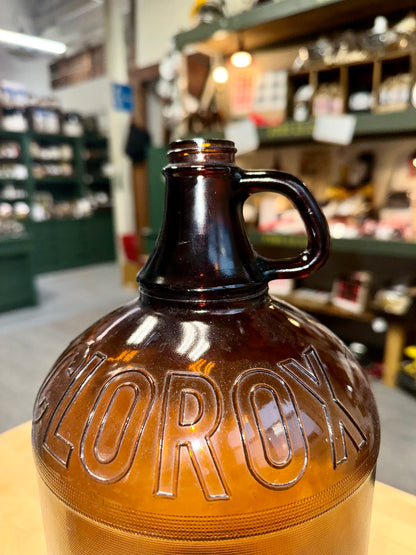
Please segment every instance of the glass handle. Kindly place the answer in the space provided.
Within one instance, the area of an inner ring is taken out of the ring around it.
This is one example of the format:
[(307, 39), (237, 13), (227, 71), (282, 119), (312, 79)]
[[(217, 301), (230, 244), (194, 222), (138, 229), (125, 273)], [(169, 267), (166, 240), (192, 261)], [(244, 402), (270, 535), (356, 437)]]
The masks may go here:
[(244, 193), (248, 196), (255, 193), (264, 192), (274, 192), (285, 196), (292, 201), (299, 212), (305, 225), (308, 238), (308, 245), (299, 255), (293, 258), (275, 260), (263, 257), (256, 253), (257, 263), (266, 281), (281, 278), (298, 278), (305, 277), (323, 265), (327, 258), (329, 252), (330, 238), (327, 222), (318, 203), (304, 184), (297, 178), (289, 174), (275, 170), (253, 170), (249, 171), (242, 171), (242, 177), (240, 183), (243, 187)]

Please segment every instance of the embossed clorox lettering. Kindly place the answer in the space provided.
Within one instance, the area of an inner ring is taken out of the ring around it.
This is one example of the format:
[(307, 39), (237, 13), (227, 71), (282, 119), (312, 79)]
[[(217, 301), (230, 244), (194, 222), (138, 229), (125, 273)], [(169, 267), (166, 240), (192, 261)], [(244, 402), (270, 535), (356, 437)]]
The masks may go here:
[(76, 372), (71, 372), (73, 378), (56, 407), (54, 412), (48, 424), (45, 434), (43, 444), (45, 448), (54, 457), (67, 468), (74, 445), (70, 438), (74, 431), (73, 421), (71, 417), (71, 409), (99, 367), (105, 361), (106, 356), (98, 352), (88, 360), (85, 364), (78, 367)]
[(51, 381), (63, 370), (67, 376), (70, 376), (78, 370), (83, 365), (89, 354), (90, 347), (89, 343), (81, 349), (79, 344), (71, 349), (67, 352), (63, 354), (49, 373), (43, 383), (40, 389), (34, 404), (33, 423), (39, 422), (44, 416), (50, 405), (50, 401), (47, 394), (45, 393)]
[(366, 438), (357, 421), (336, 396), (317, 353), (311, 346), (303, 355), (304, 366), (292, 358), (279, 363), (279, 367), (312, 395), (320, 404), (324, 413), (328, 430), (334, 470), (341, 463), (348, 459), (345, 434), (347, 434), (358, 452), (366, 442)]
[(228, 499), (229, 496), (220, 461), (215, 452), (211, 439), (218, 427), (222, 416), (222, 398), (218, 387), (210, 377), (185, 371), (181, 372), (172, 371), (167, 374), (165, 385), (159, 443), (156, 495), (165, 497), (174, 498), (178, 495), (178, 484), (182, 457), (188, 456), (191, 462), (199, 484), (206, 499), (211, 500)]
[[(223, 462), (228, 456), (229, 444), (221, 440), (221, 424), (225, 402), (232, 401), (227, 417), (235, 418), (247, 467), (255, 480), (267, 488), (278, 490), (292, 487), (304, 476), (311, 454), (297, 397), (306, 394), (316, 400), (316, 411), (322, 410), (327, 430), (326, 442), (319, 448), (328, 450), (334, 470), (348, 458), (347, 448), (359, 451), (367, 442), (356, 416), (338, 399), (315, 348), (309, 347), (298, 360), (291, 358), (278, 362), (276, 369), (254, 368), (242, 371), (235, 380), (231, 390), (221, 389), (212, 376), (189, 370), (167, 371), (163, 380), (156, 384), (154, 377), (145, 369), (127, 361), (131, 356), (116, 362), (99, 352), (91, 355), (89, 346), (78, 351), (74, 348), (65, 354), (45, 381), (36, 405), (34, 422), (43, 428), (43, 448), (68, 470), (71, 457), (75, 452), (86, 472), (92, 479), (109, 484), (117, 482), (128, 474), (141, 448), (141, 440), (152, 412), (157, 409), (160, 413), (151, 415), (160, 424), (154, 452), (149, 454), (154, 461), (154, 495), (175, 499), (181, 492), (181, 477), (189, 488), (189, 473), (194, 473), (194, 484), (208, 501), (230, 499), (231, 492), (227, 482), (232, 479), (224, 473)], [(55, 379), (67, 386), (58, 399), (49, 393)], [(157, 387), (164, 391), (161, 403), (155, 403)], [(218, 434), (218, 441), (212, 441)]]
[(248, 467), (255, 478), (264, 485), (270, 488), (285, 489), (291, 487), (303, 476), (308, 460), (308, 447), (298, 408), (293, 393), (285, 382), (274, 373), (269, 370), (261, 368), (256, 368), (244, 372), (235, 382), (233, 396), (235, 410), (241, 434)]
[[(120, 373), (108, 380), (103, 387), (94, 405), (81, 441), (81, 458), (85, 468), (93, 478), (105, 482), (114, 482), (120, 480), (131, 468), (150, 409), (154, 399), (155, 390), (152, 378), (143, 369), (131, 369)], [(113, 426), (116, 421), (118, 426)]]

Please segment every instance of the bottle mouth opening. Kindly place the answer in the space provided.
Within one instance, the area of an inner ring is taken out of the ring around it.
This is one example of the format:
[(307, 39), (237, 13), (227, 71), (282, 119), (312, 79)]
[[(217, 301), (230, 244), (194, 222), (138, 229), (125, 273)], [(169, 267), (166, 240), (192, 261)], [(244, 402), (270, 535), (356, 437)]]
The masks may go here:
[(234, 143), (231, 141), (220, 139), (216, 139), (194, 138), (195, 139), (173, 141), (169, 144), (167, 156), (170, 163), (178, 164), (179, 163), (215, 163), (234, 162), (236, 150)]

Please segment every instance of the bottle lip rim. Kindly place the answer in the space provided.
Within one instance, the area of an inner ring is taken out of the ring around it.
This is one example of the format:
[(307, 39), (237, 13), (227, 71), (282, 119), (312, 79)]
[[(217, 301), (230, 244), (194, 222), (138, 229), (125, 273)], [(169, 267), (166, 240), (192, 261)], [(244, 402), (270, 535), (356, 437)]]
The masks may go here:
[(168, 147), (168, 156), (171, 154), (177, 154), (188, 151), (205, 153), (214, 152), (237, 152), (234, 142), (228, 140), (216, 138), (210, 139), (197, 137), (197, 138), (181, 140), (181, 139), (171, 142)]

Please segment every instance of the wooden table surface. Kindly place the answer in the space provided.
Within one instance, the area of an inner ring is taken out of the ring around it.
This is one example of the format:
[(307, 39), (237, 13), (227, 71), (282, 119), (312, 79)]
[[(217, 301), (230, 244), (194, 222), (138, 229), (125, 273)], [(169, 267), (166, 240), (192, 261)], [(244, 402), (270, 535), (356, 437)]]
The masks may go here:
[[(0, 435), (0, 555), (45, 555), (46, 551), (40, 511), (35, 470), (32, 455), (30, 439), (30, 423), (28, 422)], [(381, 483), (377, 482), (374, 498), (369, 555), (403, 555), (416, 553), (416, 497)]]

